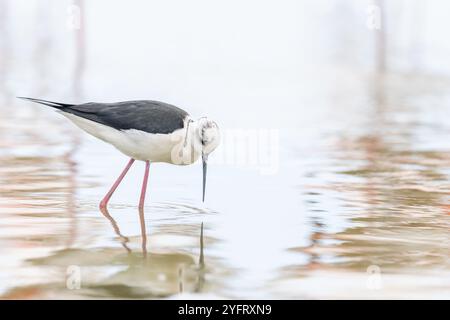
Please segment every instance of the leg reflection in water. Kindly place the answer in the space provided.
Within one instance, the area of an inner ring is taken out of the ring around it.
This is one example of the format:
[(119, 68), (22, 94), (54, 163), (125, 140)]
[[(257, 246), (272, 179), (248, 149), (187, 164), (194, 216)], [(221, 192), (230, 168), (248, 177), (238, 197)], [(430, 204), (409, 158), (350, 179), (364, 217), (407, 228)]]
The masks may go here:
[[(116, 220), (111, 215), (106, 207), (100, 210), (104, 217), (109, 220), (115, 233), (119, 238), (122, 245), (130, 255), (127, 261), (128, 268), (107, 280), (115, 284), (116, 281), (129, 287), (134, 287), (129, 284), (136, 281), (140, 284), (135, 288), (145, 288), (145, 290), (153, 290), (156, 288), (159, 290), (167, 290), (170, 294), (188, 292), (200, 293), (204, 291), (206, 269), (204, 251), (204, 226), (202, 222), (200, 226), (198, 241), (199, 247), (199, 254), (197, 259), (186, 253), (180, 253), (178, 249), (174, 252), (160, 252), (148, 253), (147, 244), (147, 237), (144, 208), (139, 208), (139, 213), (141, 236), (142, 260), (136, 258), (129, 246), (129, 238), (123, 235)], [(174, 289), (173, 285), (176, 285), (176, 291), (171, 291)], [(143, 285), (147, 282), (151, 284)], [(137, 281), (138, 278), (143, 280)]]
[[(100, 211), (110, 222), (112, 226), (114, 231), (119, 238), (122, 246), (126, 249), (129, 254), (133, 251), (128, 247), (129, 238), (121, 234), (120, 229), (117, 223), (113, 217), (109, 213), (107, 207), (100, 207)], [(142, 250), (144, 258), (148, 257), (147, 256), (147, 238), (145, 222), (145, 215), (143, 207), (139, 207), (139, 214), (141, 230), (142, 246)]]
[(117, 223), (114, 218), (110, 215), (108, 209), (105, 207), (100, 209), (101, 213), (110, 221), (114, 231), (119, 238), (122, 245), (127, 251), (129, 253), (133, 252), (130, 249), (127, 244), (129, 241), (128, 237), (122, 235), (119, 228)]
[(145, 222), (145, 217), (144, 210), (143, 206), (139, 206), (139, 214), (141, 230), (142, 244), (142, 250), (144, 258), (148, 257), (147, 256), (147, 248), (146, 246), (147, 242), (147, 238)]

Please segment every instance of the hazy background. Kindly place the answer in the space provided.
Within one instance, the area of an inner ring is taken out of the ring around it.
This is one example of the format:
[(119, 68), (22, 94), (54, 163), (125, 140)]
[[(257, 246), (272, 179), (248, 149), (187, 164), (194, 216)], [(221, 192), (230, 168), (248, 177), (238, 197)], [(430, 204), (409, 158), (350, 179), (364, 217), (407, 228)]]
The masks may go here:
[[(189, 297), (298, 298), (430, 298), (449, 298), (449, 271), (450, 81), (449, 1), (362, 1), (358, 0), (272, 1), (60, 1), (0, 0), (0, 296), (8, 298), (150, 298), (177, 297), (178, 293)], [(68, 103), (105, 102), (141, 99), (161, 100), (182, 107), (196, 117), (207, 115), (218, 122), (223, 134), (223, 145), (211, 156), (206, 204), (201, 203), (201, 165), (180, 168), (162, 164), (152, 165), (144, 229), (136, 207), (144, 166), (136, 165), (112, 199), (110, 215), (107, 219), (97, 210), (97, 204), (128, 160), (113, 148), (90, 137), (47, 108), (17, 100), (15, 96), (28, 96)], [(70, 290), (66, 282), (72, 265), (81, 267), (81, 290)], [(205, 224), (203, 238), (199, 239), (201, 222)], [(143, 254), (142, 245), (145, 238), (148, 255)]]

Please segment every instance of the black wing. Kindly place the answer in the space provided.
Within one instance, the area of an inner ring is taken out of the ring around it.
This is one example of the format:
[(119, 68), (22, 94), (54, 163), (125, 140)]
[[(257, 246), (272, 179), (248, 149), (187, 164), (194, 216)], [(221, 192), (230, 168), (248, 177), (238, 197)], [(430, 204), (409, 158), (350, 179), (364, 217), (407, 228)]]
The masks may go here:
[(184, 120), (188, 113), (181, 109), (172, 105), (163, 102), (146, 100), (121, 102), (115, 103), (89, 103), (77, 105), (62, 104), (43, 100), (27, 98), (34, 102), (41, 103), (92, 121), (112, 127), (118, 130), (123, 130), (134, 129), (156, 134), (157, 133), (166, 134), (184, 127)]

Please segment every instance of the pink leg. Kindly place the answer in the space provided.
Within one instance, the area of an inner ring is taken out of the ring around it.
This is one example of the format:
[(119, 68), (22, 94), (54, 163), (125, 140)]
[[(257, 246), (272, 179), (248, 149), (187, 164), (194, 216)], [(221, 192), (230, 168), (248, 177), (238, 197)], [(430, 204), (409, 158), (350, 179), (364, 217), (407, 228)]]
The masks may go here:
[(148, 180), (150, 163), (151, 162), (147, 161), (145, 163), (145, 172), (143, 182), (140, 199), (139, 205), (139, 209), (143, 210), (144, 206), (145, 199), (146, 193)]
[(121, 174), (108, 192), (105, 196), (100, 203), (100, 210), (102, 210), (106, 208), (109, 200), (123, 179), (134, 162), (135, 161), (134, 159), (130, 159), (130, 160), (125, 168)]

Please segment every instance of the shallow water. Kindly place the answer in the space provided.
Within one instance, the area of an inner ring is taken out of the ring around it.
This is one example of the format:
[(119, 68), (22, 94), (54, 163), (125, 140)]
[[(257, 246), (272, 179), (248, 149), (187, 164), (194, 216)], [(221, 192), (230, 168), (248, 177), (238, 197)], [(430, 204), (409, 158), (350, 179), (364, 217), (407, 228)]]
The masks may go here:
[(151, 167), (149, 192), (144, 212), (138, 212), (137, 204), (143, 169), (142, 164), (135, 165), (112, 199), (108, 212), (100, 212), (96, 205), (127, 161), (111, 147), (83, 134), (46, 109), (14, 102), (2, 109), (0, 125), (0, 244), (1, 252), (0, 293), (2, 298), (161, 298), (193, 297), (258, 298), (450, 298), (449, 220), (450, 143), (448, 137), (449, 93), (445, 81), (418, 78), (409, 80), (407, 87), (403, 77), (387, 77), (376, 82), (379, 90), (354, 90), (352, 98), (335, 97), (340, 88), (328, 91), (334, 103), (323, 103), (300, 119), (298, 128), (278, 128), (278, 171), (274, 174), (263, 174), (251, 166), (240, 166), (211, 160), (206, 204), (201, 203), (200, 165), (183, 167), (155, 164)]

